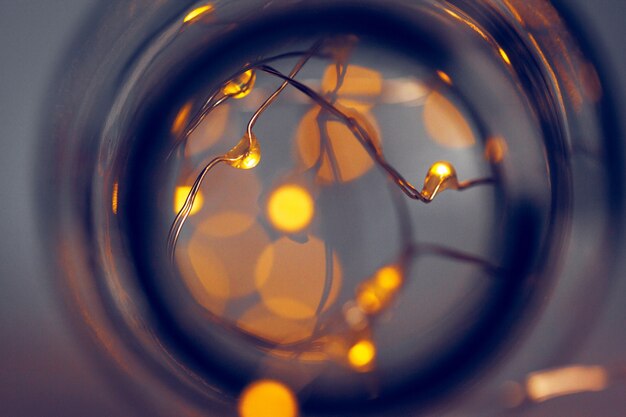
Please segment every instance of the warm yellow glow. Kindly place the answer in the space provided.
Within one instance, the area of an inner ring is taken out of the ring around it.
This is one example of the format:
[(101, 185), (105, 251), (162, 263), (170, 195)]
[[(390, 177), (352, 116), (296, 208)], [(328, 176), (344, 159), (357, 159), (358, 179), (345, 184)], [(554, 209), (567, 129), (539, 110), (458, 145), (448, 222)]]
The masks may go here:
[(369, 283), (366, 283), (361, 286), (357, 292), (356, 299), (357, 304), (365, 313), (372, 314), (376, 313), (381, 310), (382, 306), (383, 306), (380, 298), (377, 293), (376, 288)]
[(608, 376), (607, 372), (603, 367), (597, 366), (569, 366), (555, 369), (531, 373), (528, 377), (526, 383), (527, 392), (531, 400), (541, 402), (553, 398), (581, 392), (588, 392), (601, 391), (607, 388), (608, 384)]
[(261, 380), (255, 382), (246, 388), (240, 397), (238, 409), (240, 417), (296, 417), (298, 413), (298, 407), (296, 398), (293, 392), (286, 386), (278, 381), (268, 380)]
[(267, 210), (268, 217), (273, 226), (282, 231), (293, 233), (301, 231), (309, 225), (313, 218), (315, 212), (313, 199), (308, 191), (304, 188), (300, 186), (292, 184), (286, 184), (273, 191), (268, 199)]
[(440, 161), (433, 164), (430, 168), (426, 176), (422, 190), (422, 195), (427, 198), (432, 200), (438, 193), (448, 188), (454, 188), (458, 187), (458, 183), (455, 168), (448, 162), (444, 161)]
[[(302, 320), (314, 318), (324, 296), (327, 278), (333, 279), (330, 283), (330, 290), (325, 299), (325, 303), (322, 307), (322, 311), (327, 310), (335, 301), (340, 291), (342, 280), (342, 270), (338, 257), (333, 252), (332, 259), (328, 259), (324, 242), (314, 236), (309, 236), (308, 242), (298, 243), (286, 237), (280, 238), (274, 243), (266, 247), (257, 259), (254, 270), (255, 285), (263, 303), (270, 311), (279, 316), (295, 320)], [(332, 271), (327, 271), (326, 265), (332, 261)]]
[(402, 283), (403, 278), (400, 269), (395, 266), (385, 266), (377, 271), (373, 278), (364, 282), (358, 287), (356, 295), (356, 303), (363, 312), (367, 314), (373, 314), (377, 313), (388, 306)]
[(247, 133), (235, 147), (234, 147), (225, 155), (226, 163), (236, 168), (246, 170), (251, 169), (257, 166), (261, 159), (261, 150), (256, 136), (253, 133), (251, 138), (248, 138)]
[(381, 268), (376, 275), (376, 284), (381, 288), (387, 290), (395, 290), (401, 286), (402, 280), (402, 276), (400, 271), (397, 267), (391, 266)]
[(506, 64), (511, 65), (511, 62), (508, 56), (505, 51), (501, 48), (499, 48), (499, 52), (502, 58)]
[(351, 347), (348, 353), (348, 360), (351, 366), (355, 369), (360, 371), (369, 370), (375, 358), (376, 354), (376, 349), (373, 343), (369, 340), (361, 340)]
[(500, 137), (491, 137), (486, 141), (485, 148), (485, 158), (489, 161), (493, 163), (498, 163), (502, 162), (508, 151), (508, 147), (505, 140)]
[(465, 148), (474, 145), (475, 139), (472, 129), (467, 121), (457, 106), (440, 93), (432, 92), (427, 98), (424, 105), (423, 116), (426, 131), (430, 137), (438, 144), (447, 148)]
[[(374, 165), (372, 158), (355, 137), (351, 130), (342, 122), (332, 119), (326, 123), (326, 131), (328, 135), (329, 153), (321, 145), (323, 138), (318, 121), (319, 109), (312, 109), (305, 115), (301, 121), (296, 134), (297, 138), (298, 153), (305, 166), (309, 168), (319, 162), (320, 152), (324, 152), (321, 158), (321, 164), (318, 171), (319, 178), (325, 182), (348, 182), (360, 177), (370, 170)], [(379, 146), (379, 130), (374, 117), (371, 113), (360, 113), (353, 110), (345, 110), (348, 115), (355, 118), (365, 129), (376, 145)]]
[(118, 201), (119, 185), (118, 181), (113, 184), (112, 195), (112, 201), (111, 199), (112, 206), (112, 210), (113, 214), (117, 214), (118, 210)]
[(450, 164), (446, 162), (437, 162), (431, 167), (430, 172), (435, 174), (440, 177), (444, 178), (450, 176), (452, 172), (452, 168)]
[(449, 75), (446, 73), (440, 70), (437, 70), (436, 72), (439, 78), (444, 82), (449, 85), (452, 85), (452, 81)]
[(190, 12), (184, 17), (183, 22), (186, 23), (196, 19), (204, 14), (212, 12), (214, 9), (213, 5), (208, 4), (203, 6), (202, 6), (195, 9)]
[[(191, 190), (191, 186), (177, 186), (174, 195), (174, 200), (173, 209), (176, 214), (181, 210), (184, 205), (187, 198)], [(189, 213), (190, 216), (195, 214), (202, 208), (204, 200), (202, 192), (198, 191), (191, 209)]]
[(226, 83), (223, 88), (223, 93), (226, 95), (236, 99), (240, 99), (246, 97), (252, 90), (254, 86), (256, 78), (256, 73), (251, 69), (242, 73), (236, 77)]

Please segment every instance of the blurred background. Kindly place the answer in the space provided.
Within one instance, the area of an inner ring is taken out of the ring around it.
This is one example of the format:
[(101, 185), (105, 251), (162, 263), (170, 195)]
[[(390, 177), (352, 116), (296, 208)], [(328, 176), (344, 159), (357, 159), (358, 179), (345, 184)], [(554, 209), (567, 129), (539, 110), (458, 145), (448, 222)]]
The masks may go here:
[[(40, 0), (0, 1), (0, 130), (1, 134), (0, 231), (0, 416), (135, 416), (136, 411), (98, 370), (66, 319), (66, 314), (46, 261), (38, 217), (37, 197), (36, 192), (38, 153), (42, 151), (41, 121), (56, 109), (44, 108), (56, 74), (79, 30), (98, 8), (98, 0), (58, 0), (54, 2)], [(564, 0), (559, 6), (568, 10), (585, 32), (616, 99), (623, 132), (626, 128), (626, 55), (624, 51), (626, 3), (622, 0)], [(626, 364), (626, 319), (621, 301), (626, 299), (626, 258), (621, 258), (617, 272), (620, 278), (600, 319), (578, 354), (575, 362), (601, 365)], [(575, 401), (551, 403), (545, 410), (528, 415), (621, 416), (626, 412), (626, 387), (623, 383), (592, 397), (583, 396)]]

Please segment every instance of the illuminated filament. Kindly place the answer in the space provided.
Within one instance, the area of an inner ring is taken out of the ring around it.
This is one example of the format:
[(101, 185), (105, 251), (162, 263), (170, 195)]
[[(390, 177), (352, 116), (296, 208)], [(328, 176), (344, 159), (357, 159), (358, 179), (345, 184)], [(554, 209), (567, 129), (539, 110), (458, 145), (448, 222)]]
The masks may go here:
[(459, 185), (455, 169), (450, 163), (443, 161), (439, 161), (431, 166), (426, 176), (421, 194), (429, 201), (433, 200), (437, 194), (449, 188), (452, 189), (458, 189)]

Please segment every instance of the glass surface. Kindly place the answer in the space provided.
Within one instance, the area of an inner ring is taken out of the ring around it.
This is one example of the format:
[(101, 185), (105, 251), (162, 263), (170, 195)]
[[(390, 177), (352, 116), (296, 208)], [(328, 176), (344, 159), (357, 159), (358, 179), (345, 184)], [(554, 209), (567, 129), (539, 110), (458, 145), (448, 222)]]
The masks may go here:
[[(596, 70), (547, 1), (428, 1), (306, 2), (241, 2), (140, 4), (112, 3), (78, 55), (81, 61), (62, 81), (61, 107), (72, 111), (58, 113), (54, 160), (56, 252), (73, 304), (96, 334), (106, 359), (113, 361), (112, 377), (129, 382), (134, 397), (145, 399), (146, 408), (179, 415), (237, 415), (258, 381), (277, 380), (293, 397), (301, 415), (404, 415), (428, 408), (481, 415), (543, 406), (546, 397), (606, 389), (611, 381), (605, 368), (574, 366), (551, 374), (541, 371), (562, 365), (594, 318), (610, 284), (621, 199), (617, 157), (603, 111), (603, 89)], [(223, 158), (204, 175), (171, 254), (167, 237), (202, 170), (216, 158)], [(265, 109), (263, 103), (284, 81), (287, 85)], [(566, 386), (579, 378), (594, 382), (587, 386)], [(261, 153), (249, 153), (253, 138)], [(260, 108), (253, 131), (249, 123)]]

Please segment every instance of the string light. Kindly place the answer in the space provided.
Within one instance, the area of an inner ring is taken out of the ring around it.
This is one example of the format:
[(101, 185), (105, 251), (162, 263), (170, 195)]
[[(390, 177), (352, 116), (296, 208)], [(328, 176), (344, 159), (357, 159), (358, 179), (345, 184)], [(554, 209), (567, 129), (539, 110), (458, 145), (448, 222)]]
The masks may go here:
[[(294, 78), (312, 57), (335, 56), (327, 51), (333, 40), (322, 40), (317, 42), (307, 51), (267, 58), (245, 66), (212, 93), (192, 120), (176, 145), (185, 148), (188, 137), (210, 113), (230, 99), (244, 99), (253, 90), (258, 72), (280, 79), (282, 83), (257, 109), (249, 120), (244, 134), (236, 145), (223, 155), (217, 156), (204, 166), (184, 198), (168, 234), (167, 246), (170, 258), (174, 259), (177, 241), (186, 219), (194, 212), (195, 204), (201, 205), (200, 186), (208, 172), (221, 163), (240, 170), (251, 170), (261, 163), (261, 148), (253, 129), (261, 114), (267, 110), (288, 85), (308, 97), (318, 108), (317, 123), (334, 123), (344, 127), (346, 134), (351, 135), (370, 158), (406, 196), (424, 203), (430, 202), (447, 189), (460, 191), (479, 185), (493, 183), (491, 177), (459, 182), (454, 166), (446, 161), (437, 161), (428, 168), (421, 191), (417, 189), (387, 161), (372, 127), (357, 108), (350, 109), (337, 97), (340, 92), (358, 97), (361, 92), (356, 84), (348, 84), (342, 91), (342, 81), (351, 73), (353, 78), (380, 76), (364, 69), (351, 72), (347, 70), (347, 57), (355, 42), (341, 43), (342, 51), (334, 66), (328, 67), (324, 83), (325, 95)], [(404, 285), (403, 266), (417, 247), (409, 249), (397, 263), (384, 266), (358, 286), (353, 300), (348, 301), (338, 325), (342, 329), (338, 336), (322, 342), (319, 326), (315, 326), (307, 340), (327, 345), (323, 350), (358, 372), (368, 372), (373, 369), (377, 348), (368, 333), (373, 320), (390, 306)], [(310, 225), (315, 214), (314, 200), (310, 193), (300, 185), (287, 183), (273, 190), (266, 200), (266, 215), (270, 223), (276, 230), (290, 234), (301, 232)], [(291, 318), (300, 319), (315, 317), (327, 303), (329, 295), (322, 295), (317, 312), (308, 304), (295, 305), (291, 300), (282, 299), (264, 290), (263, 300), (274, 314)], [(432, 247), (428, 253), (483, 265), (483, 261), (451, 250)], [(287, 76), (269, 65), (274, 61), (300, 55), (301, 57)], [(318, 161), (328, 158), (331, 172), (340, 173), (335, 160), (328, 154), (329, 148), (319, 144)], [(268, 263), (264, 261), (257, 264), (257, 275), (267, 280), (268, 268), (262, 266)], [(380, 95), (379, 87), (364, 92), (365, 97)], [(308, 169), (320, 169), (321, 164), (314, 161)], [(446, 83), (446, 74), (439, 70), (438, 75)], [(245, 414), (241, 411), (243, 417), (261, 416), (263, 414)], [(332, 255), (326, 257), (326, 262), (335, 262)], [(247, 400), (242, 395), (242, 405)], [(321, 134), (318, 140), (325, 141)], [(270, 257), (264, 252), (265, 259)], [(348, 340), (357, 341), (351, 344)]]

